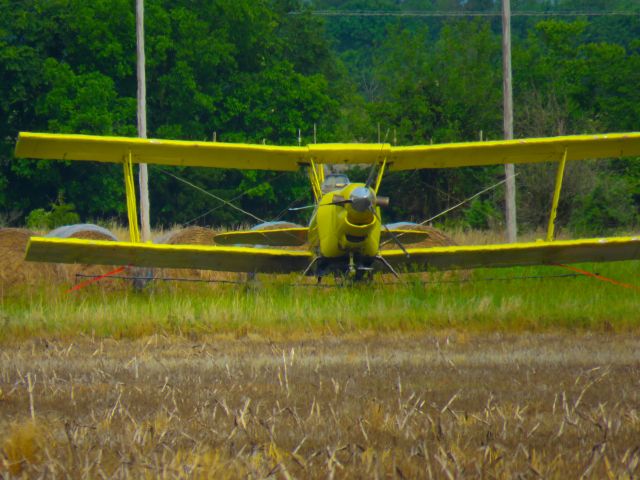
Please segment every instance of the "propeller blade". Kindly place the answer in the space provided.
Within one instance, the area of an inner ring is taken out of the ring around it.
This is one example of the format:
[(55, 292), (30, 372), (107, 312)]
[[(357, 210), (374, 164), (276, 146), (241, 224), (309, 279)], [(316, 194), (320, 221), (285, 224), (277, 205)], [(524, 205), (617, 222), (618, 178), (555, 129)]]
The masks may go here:
[(312, 209), (318, 207), (322, 207), (339, 205), (343, 205), (349, 203), (351, 203), (351, 200), (347, 199), (343, 200), (341, 200), (332, 202), (327, 204), (315, 205), (309, 205), (301, 207), (289, 208), (288, 211), (296, 211), (308, 209)]
[(374, 208), (370, 210), (375, 217), (385, 229), (389, 235), (390, 235), (393, 240), (403, 252), (406, 256), (408, 258), (410, 258), (410, 255), (404, 246), (399, 240), (393, 231), (390, 230), (387, 225), (383, 223), (381, 219), (378, 215)]
[(298, 211), (302, 210), (311, 209), (316, 207), (316, 205), (308, 205), (306, 206), (289, 208), (286, 210), (291, 211)]
[(374, 180), (374, 175), (376, 171), (377, 165), (378, 164), (374, 162), (371, 167), (365, 184), (366, 187), (369, 188)]

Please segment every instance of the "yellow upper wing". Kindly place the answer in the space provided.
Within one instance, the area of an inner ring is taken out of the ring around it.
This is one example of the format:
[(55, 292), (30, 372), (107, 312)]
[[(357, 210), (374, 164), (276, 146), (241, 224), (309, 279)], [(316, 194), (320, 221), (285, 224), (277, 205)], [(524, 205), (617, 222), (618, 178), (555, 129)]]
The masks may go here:
[(21, 132), (16, 145), (16, 157), (21, 158), (55, 159), (62, 160), (82, 160), (120, 163), (131, 154), (131, 158), (134, 163), (144, 163), (165, 165), (284, 171), (295, 171), (302, 165), (309, 164), (312, 160), (318, 163), (351, 163), (356, 164), (380, 162), (388, 154), (390, 146), (386, 144), (317, 144), (300, 147), (260, 145), (150, 139), (139, 138)]
[(313, 257), (309, 252), (275, 249), (187, 245), (169, 245), (71, 239), (32, 237), (27, 247), (26, 260), (59, 263), (72, 263), (139, 266), (143, 267), (204, 269), (233, 272), (280, 273), (301, 272), (308, 266)]
[(306, 161), (307, 149), (302, 147), (287, 147), (209, 142), (182, 141), (100, 136), (52, 134), (21, 132), (16, 147), (16, 157), (28, 158), (72, 160), (90, 160), (104, 162), (122, 162), (131, 153), (132, 162), (167, 165), (242, 169), (260, 169), (282, 171), (296, 171), (299, 167), (299, 163)]
[(640, 156), (640, 133), (625, 133), (620, 134), (586, 135), (523, 139), (517, 140), (440, 144), (424, 146), (398, 147), (392, 148), (388, 159), (391, 163), (390, 170), (404, 170), (430, 168), (447, 168), (514, 163), (535, 163), (562, 160), (565, 150), (567, 151), (567, 160), (577, 160), (614, 157)]
[(502, 141), (455, 143), (405, 147), (393, 147), (388, 144), (318, 144), (296, 147), (146, 139), (123, 137), (111, 137), (21, 132), (16, 147), (16, 156), (24, 158), (75, 160), (91, 160), (105, 162), (121, 162), (130, 154), (134, 163), (223, 168), (293, 171), (311, 162), (327, 164), (368, 164), (388, 161), (390, 170), (403, 170), (427, 168), (449, 168), (510, 163), (532, 163), (561, 160), (566, 149), (568, 160), (611, 157), (640, 156), (640, 133), (585, 135)]
[(411, 271), (445, 270), (486, 267), (502, 267), (570, 263), (612, 261), (640, 259), (640, 236), (635, 237), (622, 237), (546, 242), (538, 242), (474, 246), (460, 246), (407, 249), (409, 258), (400, 250), (388, 250), (379, 252), (394, 268)]

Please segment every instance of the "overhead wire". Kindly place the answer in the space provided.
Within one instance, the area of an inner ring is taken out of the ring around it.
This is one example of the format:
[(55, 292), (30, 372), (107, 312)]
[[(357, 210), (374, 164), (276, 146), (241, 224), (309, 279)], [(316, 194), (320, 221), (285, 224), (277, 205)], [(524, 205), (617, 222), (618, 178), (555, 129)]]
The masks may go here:
[[(376, 282), (376, 285), (402, 285), (409, 286), (413, 284), (429, 285), (448, 284), (460, 284), (482, 282), (522, 280), (559, 279), (564, 278), (578, 278), (583, 276), (579, 273), (567, 273), (566, 274), (532, 275), (491, 277), (476, 279), (467, 278), (454, 280), (428, 280), (388, 281)], [(174, 277), (156, 277), (152, 278), (126, 275), (109, 274), (105, 276), (78, 273), (75, 278), (81, 278), (131, 280), (143, 280), (169, 282), (169, 281), (192, 283), (226, 284), (239, 285), (250, 285), (251, 281), (243, 280), (201, 279)], [(282, 286), (293, 287), (336, 288), (341, 288), (354, 285), (351, 283), (328, 284), (308, 283), (298, 283), (283, 284)]]
[[(347, 11), (349, 10), (311, 10), (309, 11), (291, 11), (288, 15), (295, 15), (310, 14), (314, 16), (337, 17), (406, 17), (410, 18), (431, 17), (499, 17), (503, 14), (498, 11), (492, 12), (470, 11), (465, 12), (447, 11), (381, 11), (359, 10)], [(546, 12), (526, 11), (516, 11), (511, 13), (511, 17), (573, 17), (588, 16), (592, 17), (601, 16), (640, 16), (640, 12), (616, 11), (609, 11), (603, 12), (587, 11)]]

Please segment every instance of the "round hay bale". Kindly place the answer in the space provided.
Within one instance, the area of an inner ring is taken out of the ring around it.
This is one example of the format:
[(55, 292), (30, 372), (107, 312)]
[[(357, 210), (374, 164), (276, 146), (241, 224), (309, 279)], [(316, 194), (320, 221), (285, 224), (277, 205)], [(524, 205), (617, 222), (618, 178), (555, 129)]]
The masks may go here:
[[(90, 240), (117, 241), (117, 237), (107, 229), (93, 224), (74, 224), (60, 227), (53, 230), (46, 235), (46, 237), (57, 238), (73, 238)], [(89, 279), (90, 277), (78, 277), (78, 275), (100, 276), (111, 271), (116, 267), (112, 266), (83, 264), (61, 264), (57, 266), (58, 277), (60, 281), (75, 283)], [(98, 284), (103, 288), (108, 286), (108, 289), (121, 288), (121, 282), (106, 281), (102, 281)]]
[(65, 238), (75, 238), (95, 240), (117, 241), (117, 237), (107, 229), (93, 224), (75, 224), (60, 227), (53, 230), (46, 235), (46, 237)]
[[(453, 239), (438, 229), (430, 226), (417, 224), (410, 222), (397, 222), (386, 226), (391, 229), (398, 229), (415, 230), (427, 233), (429, 237), (422, 241), (406, 246), (413, 248), (420, 248), (444, 246), (453, 246), (458, 244)], [(395, 242), (389, 241), (381, 248), (386, 249), (397, 249), (398, 247)], [(398, 241), (402, 242), (402, 236), (400, 236)]]
[(213, 245), (216, 233), (211, 229), (195, 226), (183, 229), (175, 230), (167, 232), (155, 240), (154, 243), (161, 244), (170, 244), (174, 245), (178, 244), (195, 245)]
[(31, 262), (24, 261), (26, 247), (30, 237), (34, 235), (30, 230), (15, 228), (4, 228), (0, 230), (0, 257), (2, 260), (0, 263), (0, 289), (5, 292), (16, 290), (22, 287), (51, 281), (56, 275), (56, 268), (54, 264)]
[[(159, 244), (182, 245), (214, 245), (214, 238), (216, 234), (214, 230), (207, 228), (195, 226), (167, 232), (155, 240), (154, 243)], [(227, 272), (220, 272), (208, 270), (186, 269), (173, 269), (165, 268), (156, 270), (156, 277), (171, 278), (181, 278), (201, 280), (224, 280), (234, 278), (234, 275)]]
[(450, 237), (440, 230), (436, 228), (424, 225), (419, 225), (417, 230), (423, 231), (429, 234), (429, 238), (412, 246), (417, 248), (422, 247), (451, 246), (454, 246), (458, 244)]

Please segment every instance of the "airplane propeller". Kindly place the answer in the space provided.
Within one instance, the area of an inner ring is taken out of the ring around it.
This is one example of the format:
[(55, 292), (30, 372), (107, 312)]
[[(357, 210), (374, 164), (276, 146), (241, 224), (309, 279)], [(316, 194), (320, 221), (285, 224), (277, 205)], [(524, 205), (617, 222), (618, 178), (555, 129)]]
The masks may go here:
[(381, 219), (378, 215), (375, 209), (371, 208), (371, 213), (373, 214), (393, 240), (403, 252), (408, 259), (410, 255), (404, 246), (400, 241), (393, 231), (389, 229), (387, 225), (383, 223)]
[(370, 173), (366, 186), (357, 188), (352, 191), (349, 199), (353, 209), (359, 212), (364, 212), (369, 211), (376, 218), (398, 246), (408, 258), (410, 256), (403, 244), (399, 240), (395, 234), (383, 223), (374, 206), (388, 206), (389, 202), (389, 197), (377, 197), (369, 185), (369, 181), (374, 176)]
[[(289, 208), (288, 211), (297, 211), (309, 209), (313, 209), (317, 207), (322, 207), (339, 205), (352, 204), (354, 200), (353, 195), (347, 199), (341, 195), (335, 194), (332, 202), (326, 204), (316, 205), (310, 205), (299, 207)], [(375, 205), (383, 207), (387, 207), (389, 203), (389, 198), (387, 197), (379, 196), (375, 198)], [(362, 210), (355, 209), (361, 211), (367, 211), (369, 207), (368, 206)], [(359, 202), (363, 202), (360, 199)]]
[[(352, 192), (352, 196), (358, 190), (366, 190), (367, 193), (362, 192), (358, 192), (359, 196), (367, 198), (372, 197), (375, 199), (375, 205), (387, 207), (389, 204), (389, 197), (377, 197), (371, 188), (372, 185), (375, 178), (375, 173), (378, 165), (373, 163), (370, 170), (365, 186), (355, 190)], [(404, 246), (395, 234), (389, 229), (387, 225), (383, 223), (374, 206), (374, 202), (369, 201), (367, 208), (380, 223), (396, 244), (409, 259), (410, 255)], [(378, 255), (377, 257), (393, 275), (399, 278), (398, 274), (393, 268), (382, 256)], [(359, 205), (362, 206), (366, 203), (364, 200), (359, 200)], [(355, 202), (351, 205), (357, 210)], [(358, 210), (362, 212), (367, 210)]]

